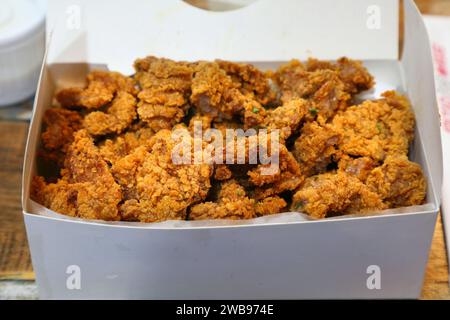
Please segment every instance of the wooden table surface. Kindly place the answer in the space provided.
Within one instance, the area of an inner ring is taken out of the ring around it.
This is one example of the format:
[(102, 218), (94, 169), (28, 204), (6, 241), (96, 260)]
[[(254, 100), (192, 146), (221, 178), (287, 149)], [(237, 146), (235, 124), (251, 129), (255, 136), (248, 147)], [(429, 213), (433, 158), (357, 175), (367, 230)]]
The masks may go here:
[[(0, 292), (3, 284), (12, 281), (21, 281), (28, 285), (34, 278), (22, 216), (20, 199), (20, 195), (23, 154), (26, 141), (28, 123), (24, 121), (0, 121), (0, 203), (2, 207), (0, 214)], [(422, 293), (422, 299), (450, 299), (447, 258), (441, 218), (439, 217), (436, 227)], [(418, 0), (417, 3), (422, 11), (431, 14), (450, 15), (450, 0)], [(29, 111), (25, 106), (25, 112)]]

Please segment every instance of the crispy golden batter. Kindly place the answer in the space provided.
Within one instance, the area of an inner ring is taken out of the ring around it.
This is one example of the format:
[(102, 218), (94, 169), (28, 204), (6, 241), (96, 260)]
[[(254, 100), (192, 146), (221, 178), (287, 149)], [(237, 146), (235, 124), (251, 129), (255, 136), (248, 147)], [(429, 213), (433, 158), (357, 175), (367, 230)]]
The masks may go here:
[[(384, 99), (376, 101), (365, 101), (360, 105), (351, 107), (334, 118), (332, 124), (333, 129), (342, 134), (342, 138), (339, 148), (342, 152), (352, 156), (364, 156), (369, 157), (377, 161), (381, 161), (388, 155), (407, 154), (409, 145), (413, 138), (415, 121), (409, 104), (405, 98), (389, 92), (382, 95), (389, 98), (389, 100)], [(398, 103), (390, 103), (391, 100)]]
[(87, 75), (87, 86), (84, 88), (69, 88), (63, 89), (57, 92), (56, 97), (61, 106), (67, 108), (82, 107), (88, 109), (97, 109), (112, 101), (114, 96), (117, 91), (124, 91), (134, 95), (136, 94), (135, 83), (133, 79), (116, 72), (96, 70)]
[(91, 138), (85, 130), (80, 130), (75, 135), (74, 141), (68, 149), (65, 164), (65, 169), (62, 170), (62, 178), (56, 183), (46, 184), (42, 177), (34, 177), (32, 185), (32, 199), (57, 212), (71, 216), (89, 219), (114, 220), (121, 220), (118, 211), (118, 204), (122, 199), (122, 195), (119, 187), (114, 180), (109, 170), (109, 168), (100, 155)]
[[(48, 110), (45, 114), (40, 157), (54, 162), (38, 162), (38, 169), (48, 173), (47, 181), (40, 177), (32, 178), (32, 198), (51, 209), (71, 216), (95, 219), (152, 222), (177, 219), (247, 219), (283, 212), (288, 207), (318, 218), (419, 204), (423, 203), (426, 196), (426, 181), (420, 166), (408, 160), (408, 148), (414, 137), (415, 121), (408, 99), (394, 91), (385, 92), (380, 99), (366, 101), (358, 105), (351, 105), (360, 98), (357, 94), (374, 86), (374, 79), (360, 61), (342, 58), (334, 62), (310, 59), (304, 63), (294, 59), (273, 71), (262, 72), (253, 65), (219, 60), (214, 61), (180, 62), (150, 56), (135, 61), (135, 76), (127, 77), (115, 72), (94, 71), (89, 74), (85, 88), (67, 88), (58, 92), (55, 97), (62, 107)], [(60, 179), (54, 167), (62, 167)], [(81, 108), (79, 113), (64, 108)]]
[(339, 77), (343, 82), (345, 86), (345, 91), (354, 94), (372, 88), (374, 84), (374, 79), (363, 65), (361, 61), (357, 61), (342, 57), (335, 63), (310, 58), (306, 64), (306, 68), (308, 71), (327, 70), (332, 70), (337, 71)]
[(312, 217), (320, 219), (327, 217), (373, 210), (380, 210), (386, 208), (381, 199), (375, 192), (373, 192), (357, 178), (342, 172), (335, 173), (326, 173), (308, 178), (294, 195), (291, 208), (292, 211), (297, 211), (304, 212)]
[(368, 176), (373, 169), (379, 164), (369, 157), (365, 157), (353, 158), (345, 154), (340, 157), (339, 161), (338, 166), (339, 171), (342, 171), (348, 174), (356, 177), (363, 182), (365, 182)]
[(45, 130), (42, 134), (42, 142), (45, 149), (52, 150), (61, 150), (66, 151), (67, 147), (73, 140), (74, 133), (81, 128), (82, 118), (79, 113), (72, 111), (59, 108), (53, 108), (45, 111), (43, 119)]
[(304, 176), (297, 161), (284, 145), (280, 144), (279, 143), (278, 150), (272, 146), (272, 152), (276, 149), (279, 153), (279, 162), (275, 172), (270, 173), (264, 170), (276, 164), (268, 164), (258, 165), (258, 167), (248, 172), (249, 182), (255, 186), (254, 197), (259, 200), (281, 193), (285, 191), (294, 190), (303, 182)]
[(222, 219), (238, 220), (241, 219), (250, 219), (256, 217), (255, 208), (255, 200), (248, 198), (246, 194), (245, 189), (232, 179), (223, 183), (219, 193), (217, 202), (207, 202), (198, 204), (192, 207), (189, 214), (189, 220)]
[(326, 69), (320, 69), (313, 71), (307, 71), (302, 63), (296, 60), (292, 60), (288, 64), (281, 66), (275, 74), (274, 79), (281, 91), (281, 100), (285, 103), (293, 99), (300, 98), (307, 99), (310, 104), (310, 119), (316, 119), (322, 123), (327, 121), (333, 117), (338, 112), (346, 109), (351, 96), (346, 90), (345, 84), (339, 76), (337, 71)]
[(88, 114), (84, 119), (83, 125), (90, 134), (97, 136), (115, 133), (121, 133), (130, 126), (132, 122), (136, 117), (136, 100), (134, 96), (124, 91), (120, 91), (112, 102), (111, 105), (107, 110), (107, 112), (97, 111)]
[(194, 135), (202, 136), (200, 135), (206, 133), (204, 132), (210, 128), (211, 128), (212, 122), (212, 117), (208, 115), (198, 115), (198, 114), (193, 116), (189, 122), (189, 131)]
[(259, 104), (265, 105), (274, 101), (276, 97), (276, 92), (271, 87), (269, 77), (251, 64), (236, 63), (220, 60), (216, 60), (221, 69), (223, 69), (230, 77), (244, 95), (250, 95), (257, 100)]
[(195, 75), (192, 81), (192, 94), (190, 98), (191, 102), (200, 114), (210, 114), (213, 118), (226, 119), (231, 119), (234, 115), (243, 113), (246, 107), (251, 110), (255, 106), (261, 106), (251, 95), (244, 95), (239, 89), (240, 85), (233, 80), (217, 63), (211, 62), (201, 62), (196, 67)]
[(321, 126), (316, 122), (312, 122), (304, 125), (301, 131), (300, 137), (295, 141), (294, 148), (292, 152), (295, 158), (299, 163), (305, 176), (309, 176), (327, 171), (327, 166), (332, 162), (333, 158), (338, 153), (337, 145), (340, 140), (341, 136), (338, 132), (334, 130), (328, 125)]
[(60, 108), (52, 108), (45, 111), (43, 119), (44, 127), (44, 131), (41, 136), (43, 149), (39, 150), (39, 156), (47, 161), (55, 163), (59, 166), (63, 166), (65, 156), (67, 149), (74, 139), (74, 133), (82, 127), (82, 118), (80, 114), (76, 112)]
[(273, 196), (275, 197), (269, 197), (262, 200), (255, 204), (255, 211), (257, 216), (262, 216), (274, 214), (283, 212), (283, 211), (287, 206), (287, 204), (285, 200), (277, 196)]
[(138, 129), (135, 131), (130, 131), (117, 136), (112, 139), (107, 139), (99, 145), (100, 152), (104, 160), (111, 164), (113, 164), (120, 159), (131, 153), (135, 149), (140, 146), (145, 145), (149, 142), (151, 137), (154, 135), (154, 131), (149, 128), (144, 127)]
[(156, 131), (163, 129), (170, 129), (182, 120), (185, 115), (188, 108), (188, 99), (190, 94), (193, 69), (191, 65), (185, 62), (176, 62), (171, 60), (150, 56), (143, 59), (136, 60), (135, 65), (136, 72), (135, 77), (142, 90), (138, 94), (139, 101), (138, 106), (138, 113), (141, 120), (147, 123), (150, 128)]
[(226, 164), (220, 164), (215, 166), (214, 179), (218, 180), (219, 181), (227, 180), (232, 178), (232, 173), (231, 171)]
[[(211, 166), (206, 164), (177, 164), (173, 162), (172, 151), (176, 152), (177, 141), (173, 139), (171, 131), (167, 130), (161, 130), (151, 138), (147, 146), (138, 147), (132, 153), (116, 162), (112, 168), (114, 176), (123, 189), (125, 202), (121, 207), (121, 215), (123, 220), (135, 220), (145, 222), (152, 222), (166, 220), (185, 219), (186, 210), (189, 206), (204, 199), (210, 187)], [(193, 153), (189, 159), (193, 161), (195, 155)], [(189, 143), (194, 144), (191, 137)]]
[(389, 207), (399, 207), (404, 206), (419, 205), (424, 202), (426, 195), (426, 181), (421, 168), (419, 165), (408, 160), (406, 156), (396, 156), (392, 157), (387, 157), (382, 166), (373, 169), (367, 178), (366, 183), (371, 189), (380, 195), (380, 196)]
[(296, 132), (299, 127), (301, 122), (307, 114), (309, 106), (305, 100), (301, 99), (293, 99), (279, 107), (271, 110), (267, 112), (267, 115), (264, 120), (264, 127), (271, 129), (276, 129), (280, 130), (280, 139), (283, 141), (290, 137), (294, 133)]

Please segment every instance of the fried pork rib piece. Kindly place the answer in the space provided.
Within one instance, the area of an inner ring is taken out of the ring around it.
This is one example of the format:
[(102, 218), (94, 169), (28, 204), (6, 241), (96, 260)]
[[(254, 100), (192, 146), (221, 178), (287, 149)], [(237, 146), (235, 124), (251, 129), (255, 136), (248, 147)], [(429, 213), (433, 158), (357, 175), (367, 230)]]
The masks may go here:
[(134, 95), (137, 93), (134, 80), (119, 73), (115, 72), (97, 70), (87, 74), (87, 86), (84, 88), (69, 88), (60, 90), (56, 94), (56, 98), (63, 108), (73, 108), (80, 107), (88, 109), (98, 109), (103, 106), (112, 101), (116, 92), (120, 91), (124, 91)]
[(327, 121), (333, 117), (338, 112), (346, 109), (351, 96), (345, 89), (345, 85), (336, 71), (326, 69), (309, 72), (302, 63), (296, 60), (292, 60), (288, 64), (281, 66), (274, 76), (275, 80), (281, 91), (281, 101), (285, 103), (293, 99), (300, 98), (307, 99), (310, 104), (310, 119), (316, 119), (322, 123)]
[(216, 60), (217, 64), (226, 72), (244, 95), (251, 95), (259, 104), (266, 105), (273, 102), (276, 98), (276, 92), (272, 90), (269, 77), (251, 64), (236, 63), (220, 60)]
[(129, 131), (115, 137), (111, 139), (106, 139), (105, 141), (101, 142), (99, 146), (100, 152), (104, 160), (110, 164), (114, 164), (115, 162), (131, 153), (135, 149), (140, 146), (145, 145), (149, 143), (150, 139), (154, 134), (153, 130), (149, 128), (144, 127), (138, 129), (135, 131)]
[(330, 126), (328, 125), (321, 126), (316, 122), (305, 123), (301, 131), (300, 137), (295, 141), (294, 148), (292, 152), (295, 158), (299, 163), (305, 176), (309, 176), (321, 173), (327, 170), (327, 166), (331, 163), (334, 157), (338, 154), (337, 145), (340, 140), (341, 135)]
[(377, 161), (382, 161), (388, 155), (402, 154), (406, 155), (408, 152), (408, 147), (414, 136), (414, 130), (415, 122), (413, 113), (406, 98), (398, 95), (393, 92), (387, 92), (383, 94), (384, 99), (373, 101), (366, 101), (360, 105), (348, 108), (346, 111), (335, 116), (332, 122), (332, 128), (341, 134), (342, 138), (338, 148), (344, 153), (355, 157), (362, 156), (369, 157)]
[(399, 207), (404, 206), (419, 205), (423, 203), (426, 195), (426, 181), (420, 165), (409, 161), (406, 156), (401, 156), (397, 157), (387, 157), (382, 166), (376, 168), (371, 171), (367, 178), (366, 183), (372, 190), (379, 194), (386, 204), (390, 207)]
[(338, 170), (344, 172), (348, 174), (356, 177), (363, 182), (365, 182), (368, 176), (374, 168), (378, 166), (378, 163), (372, 159), (368, 157), (363, 157), (353, 158), (349, 156), (344, 154), (339, 160), (338, 166)]
[(345, 91), (354, 94), (370, 89), (374, 86), (374, 79), (363, 65), (362, 62), (349, 59), (345, 57), (342, 57), (335, 63), (309, 58), (306, 64), (306, 70), (311, 72), (319, 70), (332, 70), (337, 72), (339, 77), (343, 82), (345, 86)]
[(253, 108), (262, 108), (262, 106), (254, 99), (252, 95), (245, 95), (239, 90), (240, 84), (234, 81), (217, 63), (211, 62), (200, 62), (196, 67), (195, 75), (192, 81), (192, 92), (190, 100), (200, 114), (209, 114), (215, 119), (232, 119), (233, 116), (242, 114), (246, 110), (253, 110)]
[(60, 165), (64, 165), (64, 157), (70, 144), (71, 144), (74, 138), (74, 133), (80, 129), (82, 124), (82, 118), (79, 113), (61, 108), (52, 108), (45, 111), (43, 119), (45, 129), (41, 136), (42, 140), (43, 149), (40, 153), (41, 156), (46, 159), (54, 162)]
[(255, 200), (247, 197), (245, 189), (234, 180), (230, 180), (223, 183), (219, 193), (217, 202), (207, 202), (194, 205), (191, 209), (189, 215), (189, 220), (223, 219), (237, 220), (242, 219), (250, 219), (256, 217), (255, 208)]
[(96, 111), (88, 114), (84, 119), (83, 125), (90, 134), (95, 136), (99, 136), (114, 133), (121, 133), (128, 128), (136, 117), (136, 100), (134, 96), (124, 91), (120, 91), (116, 96), (109, 107), (106, 112)]
[[(252, 185), (256, 186), (254, 193), (254, 197), (259, 200), (281, 193), (285, 191), (294, 190), (303, 182), (304, 176), (297, 161), (296, 161), (294, 157), (283, 144), (279, 144), (278, 149), (274, 149), (273, 145), (271, 152), (278, 151), (279, 153), (279, 163), (265, 164), (258, 165), (255, 169), (248, 171), (249, 181)], [(267, 169), (275, 166), (277, 167), (275, 171), (271, 170), (267, 171)]]
[(283, 141), (290, 137), (299, 128), (300, 124), (308, 112), (308, 104), (305, 100), (301, 99), (294, 99), (288, 102), (287, 102), (281, 106), (271, 110), (267, 112), (267, 115), (264, 120), (264, 127), (271, 129), (280, 129), (280, 140)]
[(226, 164), (219, 164), (215, 166), (214, 179), (221, 181), (227, 180), (232, 178), (233, 174)]
[(135, 65), (136, 72), (135, 78), (142, 90), (138, 95), (139, 100), (138, 107), (138, 113), (141, 120), (147, 123), (149, 127), (155, 131), (163, 129), (170, 129), (182, 120), (189, 106), (188, 101), (191, 89), (191, 84), (193, 73), (193, 69), (192, 65), (186, 62), (177, 62), (167, 59), (150, 56), (143, 59), (136, 60)]
[[(168, 130), (161, 130), (152, 137), (147, 145), (136, 148), (132, 153), (117, 161), (112, 168), (113, 175), (121, 186), (126, 200), (120, 208), (122, 219), (134, 221), (152, 222), (185, 218), (186, 211), (189, 206), (203, 200), (206, 196), (210, 187), (211, 166), (206, 164), (177, 164), (171, 154), (177, 154), (179, 141), (172, 139), (172, 132)], [(192, 147), (194, 143), (192, 138), (188, 141)], [(193, 161), (195, 154), (191, 154), (189, 159)]]
[(379, 195), (372, 191), (357, 178), (342, 172), (335, 173), (325, 173), (307, 178), (298, 191), (294, 194), (291, 209), (293, 211), (305, 212), (312, 217), (319, 219), (339, 215), (385, 209), (386, 207)]
[(92, 139), (85, 130), (80, 130), (75, 135), (74, 141), (68, 149), (65, 164), (65, 169), (62, 170), (62, 178), (56, 183), (47, 184), (42, 177), (34, 177), (32, 184), (32, 191), (31, 195), (32, 199), (54, 211), (71, 216), (89, 219), (114, 220), (120, 220), (118, 209), (118, 204), (122, 200), (122, 196), (119, 185), (116, 184), (107, 164), (102, 158)]
[(274, 197), (269, 197), (262, 200), (255, 205), (255, 211), (257, 216), (263, 216), (280, 213), (286, 208), (287, 204), (285, 200), (277, 196), (272, 196)]
[(196, 114), (198, 115), (195, 115), (190, 119), (188, 128), (190, 132), (194, 135), (201, 137), (210, 127), (211, 129), (212, 121), (212, 117), (208, 115), (202, 115)]

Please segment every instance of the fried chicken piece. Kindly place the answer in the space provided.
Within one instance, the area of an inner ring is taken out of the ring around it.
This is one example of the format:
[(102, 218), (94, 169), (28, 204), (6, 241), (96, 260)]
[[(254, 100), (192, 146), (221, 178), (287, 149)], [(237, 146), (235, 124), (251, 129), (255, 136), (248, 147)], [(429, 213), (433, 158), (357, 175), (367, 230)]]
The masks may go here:
[(276, 99), (276, 92), (271, 87), (269, 77), (254, 66), (250, 64), (236, 63), (220, 60), (216, 60), (221, 69), (225, 71), (227, 75), (231, 77), (232, 81), (237, 84), (240, 91), (245, 95), (251, 95), (259, 104), (264, 105), (271, 103)]
[(293, 99), (274, 109), (267, 110), (258, 104), (252, 104), (250, 103), (245, 105), (244, 120), (244, 129), (246, 130), (251, 128), (258, 129), (264, 128), (269, 129), (276, 129), (280, 130), (280, 140), (284, 141), (297, 131), (300, 124), (307, 114), (309, 109), (309, 105), (307, 101), (302, 99)]
[(280, 213), (286, 208), (287, 204), (285, 200), (277, 196), (272, 196), (274, 197), (269, 197), (262, 200), (255, 204), (255, 210), (257, 217)]
[(338, 142), (340, 141), (341, 135), (330, 126), (328, 125), (321, 126), (316, 122), (311, 122), (305, 124), (301, 130), (301, 133), (295, 142), (292, 153), (300, 165), (305, 176), (309, 176), (324, 172), (337, 154), (338, 153), (337, 146)]
[(333, 129), (340, 133), (342, 138), (338, 148), (344, 153), (355, 157), (362, 156), (369, 157), (377, 161), (381, 161), (388, 155), (402, 154), (407, 155), (409, 145), (413, 138), (415, 122), (414, 117), (409, 104), (405, 98), (397, 95), (393, 92), (387, 92), (382, 95), (388, 98), (375, 101), (365, 101), (361, 105), (350, 107), (346, 111), (335, 116), (332, 122)]
[(372, 170), (367, 178), (366, 183), (370, 188), (380, 196), (389, 207), (397, 207), (417, 205), (423, 204), (426, 196), (426, 180), (419, 164), (409, 161), (406, 156), (388, 156), (384, 162), (383, 165)]
[(87, 75), (87, 86), (84, 88), (68, 88), (60, 90), (56, 94), (57, 101), (65, 108), (71, 108), (80, 107), (88, 109), (98, 109), (103, 106), (112, 101), (116, 92), (123, 91), (133, 95), (137, 93), (134, 80), (117, 72), (95, 70)]
[(118, 205), (122, 199), (122, 195), (119, 187), (114, 180), (105, 161), (102, 158), (92, 139), (85, 130), (80, 130), (75, 135), (74, 141), (68, 149), (65, 164), (65, 169), (62, 170), (62, 178), (56, 183), (47, 184), (42, 177), (34, 177), (32, 184), (32, 191), (31, 195), (32, 199), (54, 211), (63, 214), (71, 216), (89, 219), (114, 220), (119, 220)]
[(211, 128), (212, 122), (212, 117), (208, 115), (200, 115), (198, 114), (193, 116), (189, 122), (189, 131), (194, 135), (198, 135), (200, 138), (202, 134), (203, 134), (209, 129)]
[(235, 83), (232, 79), (217, 63), (206, 62), (202, 62), (197, 65), (195, 74), (192, 83), (192, 92), (190, 100), (200, 114), (209, 114), (214, 118), (231, 120), (234, 115), (243, 113), (246, 105), (250, 110), (255, 106), (261, 106), (251, 95), (244, 95), (239, 89), (239, 84)]
[(249, 100), (248, 103), (244, 103), (244, 112), (243, 121), (245, 130), (252, 129), (256, 130), (265, 127), (265, 120), (267, 116), (267, 113), (264, 107), (261, 106), (256, 100), (254, 101)]
[(368, 176), (374, 168), (379, 164), (372, 159), (368, 157), (363, 157), (353, 158), (345, 154), (340, 157), (338, 164), (338, 170), (346, 173), (353, 176), (357, 177), (360, 181), (365, 182)]
[(149, 127), (155, 131), (163, 129), (169, 129), (182, 120), (189, 106), (188, 101), (190, 93), (193, 73), (192, 65), (186, 62), (177, 62), (167, 59), (150, 56), (143, 59), (136, 60), (135, 65), (136, 72), (135, 77), (139, 84), (142, 90), (138, 95), (139, 100), (138, 107), (138, 113), (141, 120), (147, 123)]
[(339, 77), (343, 82), (345, 86), (345, 91), (349, 93), (354, 94), (370, 89), (374, 86), (374, 81), (373, 77), (363, 65), (361, 61), (352, 60), (345, 57), (342, 57), (335, 63), (317, 60), (312, 58), (308, 59), (306, 66), (307, 71), (328, 70), (333, 70), (338, 72)]
[(386, 208), (381, 199), (375, 192), (373, 192), (357, 178), (342, 172), (335, 173), (326, 173), (307, 178), (298, 191), (294, 194), (292, 202), (291, 211), (297, 211), (304, 212), (314, 218), (320, 219), (328, 217), (359, 212), (365, 212), (373, 210), (380, 210)]
[(147, 145), (136, 148), (132, 153), (116, 162), (112, 168), (114, 176), (123, 189), (125, 202), (120, 209), (122, 218), (126, 220), (150, 222), (185, 218), (186, 210), (189, 206), (203, 200), (206, 196), (210, 187), (211, 166), (207, 164), (179, 164), (175, 162), (175, 155), (179, 155), (178, 151), (183, 150), (183, 146), (187, 142), (191, 153), (188, 160), (193, 163), (195, 155), (191, 148), (194, 142), (189, 134), (189, 139), (178, 141), (172, 138), (172, 132), (168, 130), (161, 130), (152, 137)]
[(227, 165), (223, 164), (219, 164), (215, 166), (214, 179), (219, 181), (228, 180), (232, 178), (232, 172), (228, 167)]
[(255, 200), (248, 198), (246, 194), (245, 189), (234, 180), (230, 180), (223, 183), (219, 193), (217, 202), (207, 202), (198, 204), (192, 207), (189, 214), (189, 220), (222, 219), (238, 220), (241, 219), (250, 219), (256, 217), (255, 208)]
[(81, 128), (82, 118), (80, 114), (76, 112), (60, 108), (50, 108), (45, 111), (43, 119), (44, 127), (44, 131), (41, 136), (43, 149), (39, 151), (39, 156), (48, 161), (53, 162), (60, 166), (64, 164), (64, 159), (68, 146), (72, 143), (73, 139), (74, 133)]
[(68, 145), (73, 141), (74, 132), (78, 131), (81, 127), (82, 117), (77, 112), (59, 108), (52, 108), (45, 111), (43, 119), (45, 130), (41, 135), (43, 146), (49, 150), (67, 149)]
[(326, 69), (309, 72), (302, 63), (297, 60), (292, 60), (287, 64), (280, 67), (274, 76), (275, 80), (281, 91), (281, 102), (286, 103), (293, 99), (303, 98), (308, 100), (310, 104), (310, 121), (316, 118), (320, 123), (324, 123), (335, 115), (339, 111), (345, 110), (351, 97), (349, 93), (345, 91), (345, 84), (339, 77), (338, 72)]
[(106, 112), (96, 111), (88, 114), (84, 119), (83, 125), (90, 134), (96, 136), (104, 135), (114, 133), (121, 133), (130, 126), (132, 122), (136, 117), (136, 100), (134, 96), (124, 91), (120, 91), (116, 96), (109, 107)]
[(111, 139), (107, 139), (99, 145), (100, 152), (104, 160), (111, 164), (113, 164), (120, 159), (126, 156), (139, 146), (146, 145), (154, 134), (153, 130), (149, 128), (143, 127), (144, 128), (139, 128), (135, 131), (129, 131), (115, 137)]
[(308, 112), (308, 104), (306, 100), (300, 99), (294, 99), (278, 107), (269, 111), (268, 111), (267, 115), (264, 120), (264, 126), (270, 129), (280, 129), (280, 140), (284, 141), (296, 132), (305, 116)]
[[(254, 197), (259, 200), (290, 190), (294, 190), (304, 181), (304, 176), (297, 161), (296, 161), (294, 157), (282, 143), (277, 146), (271, 146), (271, 152), (279, 152), (279, 159), (278, 163), (264, 164), (258, 165), (255, 169), (248, 171), (249, 182), (255, 186)], [(276, 170), (274, 173), (273, 170), (267, 171), (267, 169), (272, 166), (277, 166)]]

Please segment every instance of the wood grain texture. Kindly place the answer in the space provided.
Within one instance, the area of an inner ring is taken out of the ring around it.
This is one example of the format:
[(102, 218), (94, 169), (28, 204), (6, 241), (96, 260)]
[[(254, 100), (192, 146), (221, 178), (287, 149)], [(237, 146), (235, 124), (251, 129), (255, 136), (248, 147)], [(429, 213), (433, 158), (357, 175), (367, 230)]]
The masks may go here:
[(30, 273), (32, 270), (25, 230), (23, 222), (21, 203), (21, 189), (22, 167), (23, 157), (28, 127), (28, 124), (24, 122), (12, 122), (0, 121), (0, 203), (1, 207), (0, 216), (0, 279), (11, 278), (23, 279), (30, 278)]

